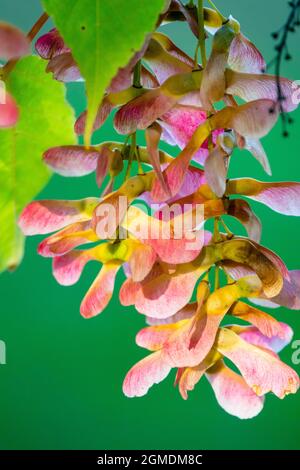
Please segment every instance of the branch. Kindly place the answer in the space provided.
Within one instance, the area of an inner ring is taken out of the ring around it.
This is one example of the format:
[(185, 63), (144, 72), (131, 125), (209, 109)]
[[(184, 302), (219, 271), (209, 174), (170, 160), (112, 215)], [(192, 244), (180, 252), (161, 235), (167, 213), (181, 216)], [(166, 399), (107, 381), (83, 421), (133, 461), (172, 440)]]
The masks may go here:
[[(30, 42), (34, 41), (33, 40), (39, 32), (46, 22), (48, 20), (49, 16), (47, 13), (43, 13), (32, 27), (28, 33), (27, 32), (27, 37)], [(7, 76), (12, 70), (15, 66), (19, 59), (13, 59), (6, 63), (2, 70), (3, 74), (3, 77), (7, 78)]]
[(295, 0), (288, 2), (291, 10), (284, 24), (279, 30), (272, 33), (273, 40), (279, 40), (278, 44), (275, 45), (276, 54), (272, 61), (268, 64), (267, 69), (268, 69), (274, 66), (276, 76), (277, 88), (277, 102), (281, 113), (283, 128), (283, 136), (288, 137), (287, 125), (292, 124), (293, 120), (287, 117), (283, 107), (283, 102), (285, 99), (280, 82), (281, 68), (283, 60), (290, 61), (292, 57), (289, 52), (288, 47), (288, 41), (290, 34), (295, 33), (296, 28), (300, 26), (300, 0)]

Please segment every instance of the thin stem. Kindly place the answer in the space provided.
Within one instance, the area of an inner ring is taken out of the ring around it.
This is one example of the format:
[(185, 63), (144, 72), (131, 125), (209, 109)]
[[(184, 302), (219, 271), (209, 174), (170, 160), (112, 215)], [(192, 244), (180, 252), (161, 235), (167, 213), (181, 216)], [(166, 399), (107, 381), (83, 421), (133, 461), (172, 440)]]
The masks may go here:
[(203, 68), (205, 68), (207, 63), (206, 53), (205, 42), (206, 36), (204, 26), (204, 17), (203, 0), (198, 0), (198, 17), (199, 37), (199, 45), (201, 53), (202, 64)]
[(141, 81), (141, 60), (139, 60), (135, 66), (134, 70), (133, 81), (133, 86), (136, 88), (142, 88)]
[(125, 181), (129, 178), (132, 165), (132, 164), (136, 150), (136, 133), (133, 133), (131, 136), (131, 142), (129, 154), (128, 158), (128, 162), (125, 177)]
[(132, 152), (130, 151), (128, 159), (127, 167), (125, 175), (125, 180), (126, 182), (129, 177), (130, 177), (130, 173), (133, 159)]
[(133, 153), (135, 152), (136, 148), (136, 132), (132, 134), (131, 139), (131, 148)]
[(49, 16), (48, 14), (44, 12), (36, 22), (28, 33), (27, 36), (30, 42), (31, 41), (34, 39), (46, 22), (48, 20)]
[(127, 135), (124, 142), (122, 146), (121, 153), (122, 156), (125, 157), (127, 146), (128, 142), (130, 138), (130, 135)]
[[(27, 34), (27, 37), (30, 42), (34, 41), (33, 40), (39, 32), (46, 22), (48, 20), (49, 16), (48, 14), (44, 12), (35, 23)], [(6, 65), (3, 68), (3, 76), (6, 77), (10, 73), (17, 63), (19, 59), (14, 59), (9, 61), (8, 61)]]
[(116, 244), (114, 243), (119, 243), (120, 241), (120, 228), (119, 225), (116, 229), (115, 235), (113, 243)]
[(215, 217), (214, 220), (214, 228), (213, 239), (214, 243), (218, 243), (219, 242), (222, 240), (219, 230), (219, 223), (220, 219), (219, 217)]
[[(124, 148), (126, 148), (128, 140), (131, 136), (131, 143), (129, 152), (128, 161), (125, 177), (125, 181), (129, 178), (133, 160), (135, 156), (136, 157), (138, 164), (139, 172), (143, 173), (143, 170), (141, 166), (139, 154), (136, 143), (136, 132), (131, 135), (132, 136), (128, 135), (127, 137), (124, 144)], [(140, 59), (135, 66), (134, 69), (133, 77), (133, 81), (132, 83), (134, 88), (140, 88), (142, 87), (141, 82), (141, 70), (142, 64)]]
[(198, 42), (195, 50), (194, 59), (194, 69), (197, 70), (198, 68), (198, 56), (199, 48), (199, 44)]
[(105, 188), (103, 189), (102, 193), (102, 197), (104, 197), (109, 193), (112, 191), (113, 191), (113, 187), (115, 179), (113, 176), (109, 181)]
[(230, 230), (222, 218), (220, 218), (220, 221), (226, 233), (229, 238), (232, 238), (234, 235)]
[(216, 290), (220, 288), (220, 269), (218, 265), (216, 265), (215, 268), (215, 275), (214, 286), (214, 290)]
[(136, 146), (136, 151), (135, 153), (138, 166), (138, 174), (144, 174), (144, 172), (141, 162), (139, 146)]

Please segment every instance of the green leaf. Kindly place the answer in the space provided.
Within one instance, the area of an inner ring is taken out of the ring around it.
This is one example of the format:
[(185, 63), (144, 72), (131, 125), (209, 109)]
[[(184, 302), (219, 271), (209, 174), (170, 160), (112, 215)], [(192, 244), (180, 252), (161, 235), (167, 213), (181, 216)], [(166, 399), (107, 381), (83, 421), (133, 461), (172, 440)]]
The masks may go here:
[(157, 19), (165, 4), (165, 0), (59, 0), (43, 0), (44, 7), (53, 20), (68, 46), (72, 49), (73, 55), (86, 82), (86, 88), (88, 103), (88, 115), (85, 136), (85, 141), (88, 145), (97, 109), (107, 87), (119, 68), (125, 66), (136, 51), (142, 47), (146, 35), (154, 30)]
[(22, 260), (24, 245), (24, 238), (17, 225), (17, 219), (21, 211), (39, 192), (47, 182), (51, 173), (42, 161), (42, 154), (47, 148), (57, 145), (72, 144), (76, 142), (73, 129), (74, 115), (72, 109), (65, 99), (64, 85), (55, 81), (45, 73), (45, 63), (37, 57), (26, 57), (19, 61), (9, 75), (6, 83), (7, 89), (17, 102), (20, 110), (20, 118), (16, 126), (10, 129), (0, 129), (0, 272), (7, 268), (14, 269)]

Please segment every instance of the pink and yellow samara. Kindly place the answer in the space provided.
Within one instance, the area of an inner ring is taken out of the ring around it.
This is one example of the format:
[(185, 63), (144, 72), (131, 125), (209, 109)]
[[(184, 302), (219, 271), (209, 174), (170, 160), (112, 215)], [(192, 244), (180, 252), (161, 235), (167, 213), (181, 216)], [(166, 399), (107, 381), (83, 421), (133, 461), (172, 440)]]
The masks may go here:
[[(277, 212), (290, 216), (300, 216), (300, 184), (296, 182), (272, 182), (246, 178), (228, 178), (228, 170), (236, 148), (247, 150), (260, 163), (267, 174), (271, 176), (271, 166), (260, 139), (267, 135), (277, 122), (280, 111), (291, 112), (297, 108), (296, 91), (292, 81), (263, 73), (265, 62), (260, 52), (242, 33), (238, 22), (231, 17), (226, 19), (217, 11), (205, 8), (203, 14), (205, 31), (213, 35), (211, 53), (208, 59), (202, 54), (202, 65), (182, 51), (164, 34), (158, 31), (148, 35), (143, 46), (117, 74), (108, 86), (99, 108), (93, 130), (101, 127), (114, 110), (113, 126), (120, 135), (127, 135), (125, 142), (105, 142), (91, 146), (58, 146), (45, 151), (44, 161), (54, 171), (62, 176), (79, 177), (95, 172), (98, 186), (102, 188), (102, 196), (73, 201), (35, 201), (23, 210), (19, 224), (26, 235), (53, 233), (39, 244), (40, 255), (53, 258), (53, 274), (60, 284), (69, 285), (77, 282), (86, 264), (93, 260), (101, 264), (99, 273), (83, 300), (80, 311), (85, 318), (93, 317), (102, 311), (111, 299), (117, 274), (122, 265), (125, 273), (119, 295), (122, 306), (134, 305), (150, 325), (138, 333), (136, 343), (152, 352), (128, 372), (124, 382), (123, 391), (128, 397), (145, 395), (151, 386), (160, 382), (176, 368), (175, 382), (184, 399), (204, 374), (210, 383), (220, 405), (229, 413), (243, 419), (254, 417), (262, 410), (265, 395), (271, 392), (280, 398), (297, 391), (300, 382), (297, 373), (279, 359), (278, 354), (292, 339), (292, 328), (257, 308), (263, 306), (270, 308), (282, 306), (296, 310), (300, 308), (300, 271), (289, 271), (278, 255), (260, 244), (262, 225), (249, 203), (254, 200)], [(36, 50), (48, 62), (48, 68), (57, 80), (70, 81), (81, 79), (75, 60), (56, 29), (38, 39)], [(203, 52), (205, 33), (201, 39), (197, 10), (171, 0), (161, 15), (158, 24), (176, 20), (186, 21), (197, 38)], [(194, 222), (177, 237), (175, 227), (179, 216), (184, 220), (196, 214), (200, 205), (202, 213), (201, 223)], [(237, 219), (246, 229), (247, 237), (233, 234), (223, 220)], [(180, 148), (175, 159), (158, 147), (161, 141)], [(75, 129), (80, 136), (85, 131), (86, 111), (77, 118)], [(153, 208), (151, 216), (135, 205), (142, 200)], [(144, 131), (146, 146), (137, 146), (137, 131)], [(213, 234), (203, 228), (211, 218), (214, 222)], [(239, 374), (227, 366), (228, 359), (237, 367)], [(115, 186), (126, 168), (124, 183)], [(170, 211), (174, 202), (180, 214)], [(278, 103), (278, 88), (284, 97)]]

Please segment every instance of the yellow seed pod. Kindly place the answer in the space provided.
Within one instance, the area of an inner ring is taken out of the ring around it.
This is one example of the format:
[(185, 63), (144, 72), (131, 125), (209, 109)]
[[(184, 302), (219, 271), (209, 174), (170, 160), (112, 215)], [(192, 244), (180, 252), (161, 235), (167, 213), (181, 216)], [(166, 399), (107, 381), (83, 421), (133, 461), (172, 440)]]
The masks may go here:
[(240, 286), (236, 283), (234, 283), (218, 289), (209, 296), (207, 303), (207, 313), (210, 315), (224, 315), (230, 308), (235, 301), (240, 297), (241, 293)]
[(159, 37), (157, 38), (155, 34), (153, 34), (146, 51), (144, 55), (144, 59), (147, 61), (155, 60), (159, 59), (163, 57), (165, 51), (160, 43), (160, 41), (158, 41)]
[(228, 23), (229, 25), (237, 35), (238, 34), (240, 33), (240, 23), (234, 18), (233, 18), (231, 14), (229, 17), (229, 21)]
[(235, 32), (230, 25), (229, 21), (228, 23), (224, 24), (216, 33), (213, 40), (213, 52), (220, 54), (221, 53), (225, 53), (229, 51), (232, 41), (234, 38), (236, 34)]
[(254, 275), (249, 275), (251, 276), (245, 276), (245, 277), (238, 280), (237, 283), (240, 293), (240, 297), (256, 297), (262, 294), (262, 284), (258, 277)]
[(191, 138), (185, 149), (181, 152), (181, 156), (185, 154), (183, 153), (185, 152), (189, 154), (190, 152), (195, 153), (199, 149), (206, 139), (210, 136), (211, 132), (216, 128), (212, 127), (212, 123), (211, 119), (207, 119), (204, 123), (199, 126), (194, 133)]
[(202, 184), (197, 191), (197, 195), (201, 195), (202, 196), (204, 200), (214, 200), (218, 199), (214, 192), (213, 192), (208, 184)]
[(235, 239), (229, 241), (222, 244), (222, 252), (224, 259), (228, 259), (237, 262), (244, 263), (248, 260), (251, 253), (254, 247), (248, 240), (239, 239)]
[(240, 178), (242, 179), (229, 180), (227, 184), (226, 194), (230, 195), (233, 194), (239, 194), (252, 196), (257, 194), (264, 188), (264, 184), (261, 182), (251, 178)]
[(103, 243), (94, 248), (93, 247), (95, 257), (103, 263), (106, 263), (115, 260), (123, 261), (124, 262), (128, 261), (131, 255), (135, 245), (133, 240), (123, 240), (116, 242), (109, 242)]
[(189, 263), (185, 263), (177, 267), (182, 272), (186, 272), (191, 271), (200, 268), (204, 274), (210, 267), (219, 261), (221, 261), (223, 256), (222, 251), (221, 244), (212, 244), (210, 245), (204, 246), (199, 255), (195, 260)]
[(234, 118), (236, 114), (236, 109), (232, 107), (228, 106), (210, 117), (211, 118), (207, 121), (210, 122), (211, 130), (231, 128), (232, 127), (231, 125)]
[(126, 89), (119, 92), (111, 93), (110, 92), (107, 96), (108, 101), (115, 106), (121, 106), (138, 97), (145, 93), (148, 90), (144, 88), (130, 87)]
[[(99, 241), (99, 239), (92, 228), (88, 230), (84, 230), (63, 235), (64, 240), (76, 238), (81, 236), (85, 239), (90, 241), (91, 242), (95, 242)], [(58, 236), (53, 236), (51, 239), (52, 243), (54, 243), (60, 240), (61, 239), (61, 235), (56, 235)]]
[(227, 203), (228, 201), (220, 199), (217, 199), (213, 200), (209, 200), (204, 202), (204, 219), (206, 220), (213, 217), (219, 217), (226, 214), (227, 212)]
[(117, 194), (128, 197), (129, 201), (130, 201), (137, 197), (144, 192), (150, 190), (151, 188), (154, 177), (154, 172), (150, 172), (143, 175), (139, 175), (129, 178), (119, 189)]
[(283, 285), (283, 280), (282, 275), (275, 265), (253, 244), (249, 240), (243, 239), (234, 239), (221, 244), (223, 257), (223, 258), (243, 264), (251, 268), (257, 275), (262, 282), (265, 295), (270, 298), (279, 294)]
[(201, 85), (202, 77), (202, 70), (196, 70), (196, 71), (174, 75), (168, 78), (161, 86), (161, 91), (166, 95), (173, 97), (179, 97), (184, 95), (190, 92), (199, 90)]
[(80, 212), (81, 212), (89, 218), (92, 216), (94, 210), (97, 206), (99, 203), (99, 199), (97, 198), (86, 198), (79, 201), (78, 200), (79, 208)]
[(212, 9), (208, 8), (204, 8), (204, 25), (209, 28), (218, 29), (222, 27), (223, 19), (221, 15), (219, 13)]
[[(148, 151), (146, 147), (138, 147), (140, 161), (143, 163), (146, 163), (151, 164), (150, 162), (149, 155)], [(161, 164), (166, 163), (170, 163), (172, 160), (173, 162), (173, 157), (172, 157), (165, 152), (164, 152), (160, 150), (159, 152), (160, 162)]]

